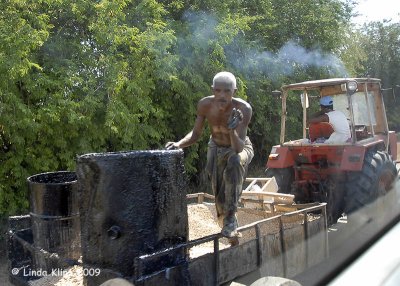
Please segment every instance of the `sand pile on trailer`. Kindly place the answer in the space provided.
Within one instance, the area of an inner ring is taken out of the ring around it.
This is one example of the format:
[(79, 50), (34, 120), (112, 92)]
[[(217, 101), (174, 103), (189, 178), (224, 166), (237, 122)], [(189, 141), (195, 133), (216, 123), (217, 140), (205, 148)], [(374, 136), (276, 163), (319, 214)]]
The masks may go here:
[[(211, 203), (204, 203), (202, 204), (189, 204), (188, 207), (189, 233), (189, 240), (191, 241), (199, 238), (218, 233), (222, 230), (218, 223), (215, 204)], [(240, 208), (237, 215), (239, 226), (243, 226), (263, 219), (266, 218), (259, 213), (252, 213)], [(191, 258), (197, 257), (209, 253), (213, 253), (213, 242), (208, 242), (192, 248), (191, 248), (189, 253)], [(241, 241), (245, 241), (255, 237), (255, 230), (249, 230), (242, 233)], [(225, 238), (219, 239), (219, 249), (223, 249), (229, 247), (231, 243)], [(275, 226), (276, 228), (280, 226)]]

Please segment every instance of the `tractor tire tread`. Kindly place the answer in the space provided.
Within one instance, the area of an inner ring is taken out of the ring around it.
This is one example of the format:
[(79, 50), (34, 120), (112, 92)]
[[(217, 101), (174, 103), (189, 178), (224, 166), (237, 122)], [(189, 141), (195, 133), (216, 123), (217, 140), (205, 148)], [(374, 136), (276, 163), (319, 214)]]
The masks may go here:
[(349, 177), (351, 178), (347, 184), (345, 199), (346, 206), (344, 211), (348, 214), (355, 211), (377, 199), (379, 195), (378, 184), (379, 174), (388, 167), (391, 172), (395, 172), (395, 165), (391, 158), (386, 152), (380, 151), (373, 152), (368, 150), (364, 158), (364, 163), (361, 171), (357, 172), (352, 172)]

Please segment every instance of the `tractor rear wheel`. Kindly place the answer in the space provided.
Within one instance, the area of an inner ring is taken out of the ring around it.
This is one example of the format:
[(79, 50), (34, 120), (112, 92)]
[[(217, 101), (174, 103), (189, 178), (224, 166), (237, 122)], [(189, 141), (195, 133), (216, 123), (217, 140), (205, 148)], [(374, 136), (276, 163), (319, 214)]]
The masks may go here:
[(265, 172), (267, 177), (275, 177), (275, 179), (279, 189), (278, 193), (284, 193), (289, 194), (291, 191), (291, 185), (294, 179), (294, 170), (291, 166), (286, 168), (267, 168)]
[(388, 153), (381, 151), (371, 152), (373, 151), (367, 151), (364, 158), (364, 162), (362, 170), (358, 172), (351, 172), (349, 175), (349, 179), (347, 183), (345, 201), (345, 212), (349, 214), (376, 200), (380, 196), (385, 195), (392, 187), (397, 175), (396, 166)]

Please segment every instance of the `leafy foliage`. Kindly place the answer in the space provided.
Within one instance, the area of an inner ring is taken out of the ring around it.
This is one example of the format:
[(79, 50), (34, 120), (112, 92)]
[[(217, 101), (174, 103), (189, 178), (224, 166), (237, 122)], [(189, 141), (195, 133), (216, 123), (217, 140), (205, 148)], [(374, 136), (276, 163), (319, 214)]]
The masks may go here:
[[(271, 91), (291, 81), (321, 78), (343, 74), (341, 64), (335, 54), (342, 46), (342, 35), (351, 12), (347, 2), (336, 0), (312, 1), (257, 1), (171, 0), (163, 1), (149, 0), (87, 1), (47, 0), (33, 1), (7, 0), (0, 3), (0, 145), (0, 214), (17, 213), (27, 208), (27, 177), (37, 173), (75, 168), (75, 155), (91, 152), (162, 148), (167, 141), (179, 139), (192, 129), (198, 100), (209, 94), (213, 75), (220, 70), (230, 70), (237, 76), (239, 85), (238, 96), (249, 101), (255, 110), (249, 133), (256, 150), (255, 164), (263, 164), (271, 146), (277, 143), (279, 138), (280, 100), (269, 96)], [(206, 128), (201, 141), (185, 151), (186, 169), (193, 183), (202, 181), (201, 171), (204, 165), (209, 132)], [(289, 117), (294, 123), (301, 114), (297, 109)]]
[(389, 129), (399, 131), (400, 129), (400, 119), (398, 115), (400, 111), (399, 103), (400, 101), (400, 75), (398, 72), (400, 65), (400, 23), (393, 23), (390, 21), (385, 21), (381, 22), (372, 22), (364, 26), (353, 33), (353, 38), (348, 47), (346, 57), (351, 59), (347, 61), (351, 63), (357, 76), (368, 76), (381, 79), (384, 92), (384, 97), (388, 120)]

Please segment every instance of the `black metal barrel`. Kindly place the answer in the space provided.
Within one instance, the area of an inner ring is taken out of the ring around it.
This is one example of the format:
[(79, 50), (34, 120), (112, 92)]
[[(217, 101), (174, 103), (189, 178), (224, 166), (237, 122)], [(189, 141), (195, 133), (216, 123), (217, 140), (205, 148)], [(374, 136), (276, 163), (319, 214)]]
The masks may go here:
[[(77, 177), (75, 172), (59, 171), (39, 174), (32, 176), (27, 179), (30, 193), (30, 212), (34, 246), (51, 253), (57, 253), (60, 257), (73, 260), (77, 260), (81, 256), (80, 245), (80, 227), (79, 210), (77, 198)], [(35, 263), (35, 267), (43, 270), (50, 271), (51, 267), (44, 258), (39, 256), (34, 258)]]
[[(110, 270), (120, 273), (124, 276), (133, 276), (136, 269), (134, 263), (135, 257), (146, 254), (187, 241), (188, 235), (188, 224), (186, 198), (186, 183), (183, 160), (183, 150), (177, 150), (167, 151), (161, 150), (153, 151), (140, 151), (87, 154), (77, 158), (77, 171), (79, 188), (82, 237), (82, 258), (84, 266)], [(92, 276), (85, 276), (87, 285), (99, 285), (104, 278)], [(172, 263), (167, 258), (163, 258), (154, 266), (159, 267)], [(171, 259), (178, 261), (184, 259), (184, 252), (175, 256)]]

